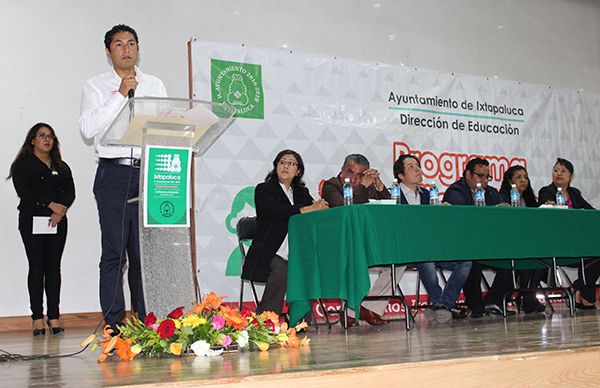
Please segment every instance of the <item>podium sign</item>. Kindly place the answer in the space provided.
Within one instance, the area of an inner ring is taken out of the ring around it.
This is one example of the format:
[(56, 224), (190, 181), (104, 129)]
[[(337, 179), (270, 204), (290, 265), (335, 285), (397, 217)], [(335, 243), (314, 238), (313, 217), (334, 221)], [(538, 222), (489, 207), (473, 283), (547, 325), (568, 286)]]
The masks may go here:
[(145, 166), (144, 177), (145, 187), (143, 192), (145, 196), (143, 213), (144, 217), (144, 227), (190, 227), (190, 191), (189, 184), (191, 160), (191, 148), (179, 147), (172, 147), (146, 146), (145, 153)]

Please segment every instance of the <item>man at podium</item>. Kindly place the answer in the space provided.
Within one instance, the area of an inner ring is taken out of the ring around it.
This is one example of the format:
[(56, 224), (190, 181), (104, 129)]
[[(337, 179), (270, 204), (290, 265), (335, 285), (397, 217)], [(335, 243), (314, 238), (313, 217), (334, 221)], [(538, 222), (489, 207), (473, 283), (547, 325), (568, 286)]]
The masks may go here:
[(143, 320), (146, 315), (142, 287), (140, 260), (138, 203), (135, 199), (138, 195), (140, 156), (141, 150), (137, 147), (130, 148), (106, 146), (100, 145), (100, 139), (123, 107), (133, 95), (140, 96), (167, 97), (165, 85), (156, 77), (142, 73), (136, 65), (138, 58), (139, 44), (137, 32), (129, 26), (120, 24), (115, 26), (105, 34), (104, 41), (106, 53), (113, 66), (110, 71), (93, 77), (86, 81), (83, 89), (79, 122), (82, 135), (86, 138), (94, 140), (94, 146), (99, 159), (93, 190), (97, 202), (101, 232), (102, 253), (100, 260), (100, 302), (105, 321), (116, 330), (116, 324), (120, 323), (123, 317), (125, 306), (122, 283), (126, 252), (129, 259), (128, 268), (128, 276), (133, 310), (137, 312), (139, 318)]

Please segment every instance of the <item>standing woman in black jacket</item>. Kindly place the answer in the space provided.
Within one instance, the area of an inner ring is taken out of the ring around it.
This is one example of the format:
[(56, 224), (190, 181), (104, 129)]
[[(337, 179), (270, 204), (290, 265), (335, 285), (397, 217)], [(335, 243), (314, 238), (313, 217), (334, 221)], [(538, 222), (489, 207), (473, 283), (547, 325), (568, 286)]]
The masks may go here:
[(288, 245), (287, 241), (288, 221), (291, 216), (300, 213), (304, 213), (328, 208), (327, 202), (321, 199), (314, 201), (302, 179), (304, 172), (304, 166), (301, 156), (296, 152), (288, 149), (278, 153), (273, 163), (273, 168), (265, 178), (265, 182), (257, 185), (255, 191), (255, 200), (257, 219), (257, 231), (244, 263), (242, 274), (243, 279), (259, 282), (266, 282), (262, 298), (256, 309), (259, 314), (265, 311), (272, 311), (281, 316), (283, 302), (287, 288), (287, 267)]
[[(61, 158), (58, 138), (50, 125), (43, 123), (37, 123), (30, 129), (22, 146), (11, 166), (8, 179), (12, 178), (15, 189), (20, 198), (19, 209), (19, 229), (29, 262), (28, 285), (33, 324), (33, 336), (45, 334), (43, 318), (43, 295), (45, 289), (47, 304), (47, 324), (52, 335), (65, 331), (59, 321), (59, 309), (61, 278), (60, 266), (67, 233), (67, 225), (66, 212), (75, 199), (75, 190), (70, 168)], [(34, 218), (41, 219), (48, 230), (38, 233), (33, 231)]]

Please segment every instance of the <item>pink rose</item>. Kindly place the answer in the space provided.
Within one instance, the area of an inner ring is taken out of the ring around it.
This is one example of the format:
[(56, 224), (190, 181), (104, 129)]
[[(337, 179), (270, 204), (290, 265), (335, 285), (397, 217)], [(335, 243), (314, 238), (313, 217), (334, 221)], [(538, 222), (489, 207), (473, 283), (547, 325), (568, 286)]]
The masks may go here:
[(225, 324), (225, 319), (221, 316), (217, 315), (212, 318), (212, 326), (214, 330), (219, 330), (223, 328)]
[(229, 346), (232, 342), (232, 338), (230, 336), (221, 334), (223, 335), (220, 336), (221, 345), (224, 347), (225, 347)]

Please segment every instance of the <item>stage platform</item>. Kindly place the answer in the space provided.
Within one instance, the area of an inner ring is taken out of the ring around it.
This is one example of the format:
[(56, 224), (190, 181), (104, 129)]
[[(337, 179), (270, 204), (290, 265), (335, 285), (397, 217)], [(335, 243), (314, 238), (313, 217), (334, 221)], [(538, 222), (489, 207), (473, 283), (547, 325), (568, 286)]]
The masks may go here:
[[(522, 315), (507, 318), (493, 317), (455, 321), (448, 325), (431, 326), (422, 316), (418, 317), (414, 329), (407, 333), (402, 320), (380, 327), (371, 327), (364, 323), (345, 332), (338, 324), (329, 330), (324, 326), (309, 329), (310, 347), (297, 349), (276, 349), (266, 352), (232, 352), (213, 358), (190, 357), (150, 359), (139, 358), (129, 363), (110, 360), (102, 364), (96, 364), (97, 353), (86, 352), (77, 356), (57, 359), (0, 363), (1, 387), (64, 387), (137, 386), (186, 387), (201, 386), (327, 386), (366, 386), (374, 388), (389, 386), (443, 386), (447, 387), (556, 386), (600, 386), (600, 313), (593, 311), (578, 314), (572, 319), (563, 305), (553, 314)], [(67, 354), (78, 350), (80, 342), (94, 329), (68, 328), (65, 334), (33, 338), (29, 331), (0, 333), (0, 349), (14, 353), (27, 354)]]

